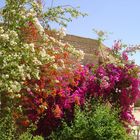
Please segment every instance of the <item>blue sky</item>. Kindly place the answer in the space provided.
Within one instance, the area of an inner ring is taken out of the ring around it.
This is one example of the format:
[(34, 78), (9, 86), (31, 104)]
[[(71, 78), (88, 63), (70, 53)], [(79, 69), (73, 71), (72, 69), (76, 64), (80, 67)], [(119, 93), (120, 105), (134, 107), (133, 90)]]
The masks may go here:
[[(97, 38), (92, 30), (94, 27), (94, 29), (103, 30), (111, 33), (108, 38), (104, 43), (104, 44), (108, 46), (112, 46), (114, 40), (118, 40), (121, 39), (123, 43), (137, 45), (135, 44), (140, 44), (140, 0), (54, 0), (54, 2), (53, 6), (62, 5), (67, 5), (67, 4), (71, 5), (75, 7), (80, 6), (80, 11), (88, 13), (88, 17), (75, 19), (72, 22), (68, 24), (67, 33), (85, 37), (93, 38)], [(133, 57), (135, 59), (136, 63), (140, 65), (140, 52)], [(52, 0), (43, 0), (47, 7), (50, 7), (51, 3)], [(0, 6), (1, 6), (4, 0), (0, 0)]]
[[(140, 44), (140, 0), (68, 0), (54, 0), (54, 6), (59, 5), (63, 5), (68, 4), (74, 6), (74, 7), (79, 6), (81, 11), (88, 13), (88, 16), (84, 18), (80, 18), (73, 20), (73, 22), (68, 24), (67, 33), (85, 37), (93, 38), (97, 38), (96, 37), (92, 30), (94, 28), (99, 30), (103, 30), (111, 33), (108, 38), (104, 43), (104, 44), (108, 46), (112, 46), (114, 40), (119, 40), (121, 39), (123, 43), (137, 45), (135, 44)], [(132, 59), (135, 59), (136, 63), (140, 65), (140, 52), (136, 54), (135, 55)], [(46, 0), (46, 6), (50, 6), (52, 0)]]

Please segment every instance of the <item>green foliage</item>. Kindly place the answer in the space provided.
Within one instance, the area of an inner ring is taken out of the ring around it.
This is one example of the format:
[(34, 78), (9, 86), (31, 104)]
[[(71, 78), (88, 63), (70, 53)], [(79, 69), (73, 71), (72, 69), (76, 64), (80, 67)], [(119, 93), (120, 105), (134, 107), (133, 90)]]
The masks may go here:
[(13, 116), (9, 113), (6, 113), (8, 114), (4, 117), (0, 119), (0, 140), (44, 140), (43, 137), (39, 136), (34, 136), (31, 134), (31, 130), (32, 132), (33, 128), (28, 129), (26, 132), (22, 132), (22, 135), (20, 131), (19, 133), (19, 129), (16, 127), (15, 120), (14, 122), (13, 117), (10, 116)]
[(26, 132), (22, 134), (19, 138), (19, 140), (44, 140), (44, 138), (40, 136), (34, 136), (30, 133), (28, 132)]
[(48, 9), (44, 14), (45, 22), (46, 20), (47, 24), (51, 21), (59, 24), (63, 26), (67, 26), (67, 22), (71, 22), (72, 20), (72, 18), (76, 18), (80, 16), (84, 16), (83, 17), (87, 15), (86, 13), (82, 13), (78, 11), (78, 9), (68, 5), (63, 5), (65, 6), (59, 6), (51, 8)]
[(140, 100), (137, 100), (135, 104), (135, 107), (140, 107)]
[(36, 130), (36, 126), (33, 124), (31, 124), (27, 129), (26, 131), (22, 132), (23, 133), (19, 135), (19, 140), (43, 140), (45, 139), (41, 136), (37, 135), (36, 136), (32, 135), (32, 132)]
[(59, 129), (57, 132), (53, 132), (51, 136), (49, 137), (53, 140), (131, 140), (131, 137), (127, 134), (125, 129), (119, 121), (118, 119), (117, 112), (118, 111), (115, 111), (111, 110), (111, 108), (105, 105), (99, 105), (92, 107), (86, 107), (82, 112), (78, 107), (76, 110), (75, 118), (73, 122), (70, 126), (66, 123), (64, 121), (63, 126), (61, 132)]
[(32, 140), (44, 140), (44, 138), (40, 136), (35, 136), (35, 138), (34, 136)]
[(32, 138), (32, 134), (31, 134), (27, 132), (23, 133), (19, 138), (19, 140), (31, 140)]
[(0, 119), (0, 140), (17, 140), (17, 134), (15, 124), (10, 114), (6, 114), (8, 115), (6, 116), (5, 117)]

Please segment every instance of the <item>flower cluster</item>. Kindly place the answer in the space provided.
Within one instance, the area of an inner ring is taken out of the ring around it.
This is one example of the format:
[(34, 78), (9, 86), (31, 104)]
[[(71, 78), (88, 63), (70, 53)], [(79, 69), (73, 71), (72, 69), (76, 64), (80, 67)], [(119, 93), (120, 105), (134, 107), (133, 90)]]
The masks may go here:
[[(74, 106), (75, 104), (79, 105), (79, 106), (84, 104), (85, 100), (86, 88), (85, 84), (86, 78), (86, 73), (87, 69), (85, 69), (80, 66), (79, 68), (73, 70), (67, 71), (63, 71), (62, 74), (60, 70), (59, 73), (57, 70), (51, 71), (47, 71), (46, 75), (44, 75), (45, 73), (41, 76), (40, 80), (30, 80), (25, 83), (28, 87), (27, 89), (23, 89), (21, 90), (22, 100), (21, 104), (25, 113), (23, 114), (28, 116), (24, 118), (24, 122), (37, 122), (37, 127), (36, 134), (41, 134), (45, 136), (47, 136), (58, 127), (61, 123), (61, 119), (64, 118), (68, 121), (72, 121), (74, 114)], [(21, 123), (26, 126), (27, 124), (22, 121)], [(46, 68), (49, 69), (49, 66)]]
[[(47, 59), (48, 61), (48, 57), (44, 58), (46, 56), (42, 55), (43, 51), (43, 49), (38, 50), (35, 48), (35, 44), (33, 43), (20, 42), (20, 40), (19, 36), (17, 32), (13, 30), (7, 30), (7, 31), (2, 27), (1, 26), (0, 33), (0, 44), (1, 42), (0, 49), (1, 66), (0, 70), (1, 74), (0, 83), (1, 83), (0, 88), (3, 92), (4, 91), (12, 93), (15, 93), (20, 91), (22, 83), (26, 78), (34, 77), (38, 78), (39, 76), (39, 68), (42, 63)], [(14, 87), (16, 82), (18, 86)]]
[[(10, 98), (15, 98), (13, 97), (17, 95), (16, 94), (14, 94), (20, 91), (22, 86), (23, 86), (23, 81), (26, 79), (30, 79), (31, 77), (38, 78), (39, 78), (39, 68), (44, 62), (44, 56), (42, 56), (42, 48), (40, 49), (36, 49), (35, 43), (31, 41), (32, 42), (27, 42), (27, 41), (23, 35), (22, 28), (22, 27), (26, 26), (29, 22), (30, 21), (34, 21), (35, 16), (37, 16), (37, 12), (38, 10), (39, 11), (39, 7), (37, 2), (28, 0), (20, 1), (15, 0), (12, 6), (9, 5), (11, 5), (11, 1), (6, 1), (6, 5), (1, 12), (3, 19), (4, 23), (0, 25), (0, 58), (1, 66), (0, 71), (1, 75), (0, 80), (0, 92), (6, 92), (10, 93)], [(32, 4), (30, 5), (32, 6), (28, 9), (26, 5), (28, 3)], [(32, 8), (32, 16), (28, 16), (29, 12), (30, 14)], [(19, 6), (16, 5), (21, 5)]]
[(118, 52), (118, 51), (122, 49), (122, 44), (120, 40), (118, 41), (114, 41), (113, 47), (112, 47), (114, 51)]
[(135, 51), (140, 50), (140, 45), (135, 45), (137, 46), (131, 46), (126, 48), (126, 52), (128, 53), (133, 52), (137, 52)]
[(83, 106), (87, 98), (89, 99), (93, 98), (97, 100), (100, 100), (106, 103), (109, 102), (112, 108), (119, 108), (120, 110), (119, 118), (125, 125), (129, 123), (130, 124), (135, 120), (132, 111), (132, 106), (140, 95), (139, 84), (140, 84), (140, 80), (138, 76), (139, 69), (136, 65), (132, 64), (125, 64), (124, 66), (120, 65), (111, 64), (108, 64), (97, 67), (93, 65), (88, 65), (84, 67), (80, 67), (76, 69), (75, 68), (72, 74), (72, 70), (66, 73), (63, 72), (58, 74), (58, 72), (56, 71), (51, 72), (51, 77), (49, 77), (49, 71), (47, 71), (47, 75), (43, 76), (40, 80), (31, 80), (26, 83), (29, 88), (24, 90), (22, 97), (22, 104), (25, 109), (25, 114), (27, 114), (29, 120), (35, 122), (37, 121), (37, 129), (36, 133), (41, 135), (47, 136), (59, 126), (61, 125), (61, 118), (65, 119), (68, 121), (72, 120), (74, 116), (74, 111), (73, 109), (75, 104), (80, 105), (78, 106)]
[[(18, 106), (22, 106), (23, 112), (22, 118), (20, 113), (17, 113), (16, 115), (22, 125), (28, 126), (32, 122), (37, 122), (37, 133), (43, 133), (44, 136), (50, 134), (51, 131), (59, 126), (61, 118), (64, 118), (66, 110), (69, 115), (71, 111), (73, 113), (74, 103), (80, 105), (84, 103), (84, 92), (78, 87), (82, 87), (84, 82), (85, 74), (84, 69), (79, 62), (84, 55), (82, 51), (78, 51), (72, 46), (66, 43), (66, 45), (59, 40), (47, 35), (47, 31), (43, 33), (38, 32), (38, 29), (34, 23), (35, 22), (28, 22), (27, 27), (21, 28), (21, 30), (24, 40), (28, 43), (24, 44), (24, 48), (32, 52), (31, 57), (34, 53), (39, 57), (35, 58), (32, 58), (33, 65), (39, 65), (39, 77), (35, 78), (31, 75), (26, 78), (23, 83), (23, 87), (20, 92), (20, 97), (19, 101)], [(78, 94), (78, 90), (83, 94)], [(46, 125), (42, 128), (42, 123)], [(44, 37), (48, 38), (45, 40), (42, 38)], [(22, 72), (21, 67), (20, 66), (20, 71)], [(73, 115), (72, 113), (70, 120)], [(47, 132), (46, 134), (46, 130), (48, 130)]]
[(87, 89), (88, 89), (87, 93), (92, 97), (94, 98), (101, 99), (105, 102), (109, 102), (113, 108), (119, 107), (120, 111), (120, 116), (121, 120), (128, 123), (132, 123), (133, 120), (134, 122), (134, 117), (132, 113), (132, 106), (140, 96), (140, 91), (139, 87), (140, 83), (140, 80), (138, 76), (139, 71), (139, 67), (133, 64), (124, 64), (124, 66), (120, 65), (111, 64), (107, 64), (107, 65), (97, 67), (99, 68), (90, 67), (91, 70), (94, 71), (91, 76), (87, 84)]
[[(65, 63), (61, 62), (55, 62), (59, 54), (63, 53), (67, 57), (67, 53), (71, 53), (71, 57), (76, 58), (76, 59), (81, 57), (81, 52), (75, 50), (72, 46), (64, 44), (52, 37), (50, 37), (46, 34), (44, 29), (41, 24), (41, 23), (37, 17), (41, 14), (41, 7), (40, 3), (33, 0), (21, 1), (15, 0), (12, 7), (10, 6), (11, 2), (7, 0), (7, 6), (3, 9), (2, 14), (4, 22), (8, 23), (10, 24), (5, 24), (1, 25), (0, 30), (0, 54), (1, 66), (0, 70), (1, 74), (0, 83), (0, 92), (6, 92), (11, 93), (13, 99), (16, 95), (15, 93), (19, 92), (23, 84), (26, 79), (36, 78), (39, 79), (40, 77), (40, 70), (41, 66), (46, 65), (50, 65), (51, 69), (61, 69), (61, 66), (65, 67)], [(25, 4), (29, 3), (30, 7)], [(18, 4), (22, 7), (17, 6)], [(15, 86), (15, 82), (16, 84), (18, 86)]]
[(123, 45), (121, 41), (119, 39), (118, 41), (114, 41), (114, 43), (111, 50), (110, 50), (114, 57), (117, 57), (118, 59), (123, 61), (123, 63), (130, 61), (129, 58), (129, 54), (133, 55), (133, 53), (135, 53), (140, 50), (140, 45), (133, 45), (129, 46), (127, 45)]
[[(122, 48), (120, 41), (116, 42), (113, 48), (112, 53), (120, 63), (105, 63), (102, 65), (97, 66), (91, 65), (83, 67), (79, 61), (84, 57), (83, 51), (76, 50), (74, 47), (67, 43), (62, 43), (60, 39), (57, 39), (49, 35), (42, 25), (38, 17), (43, 17), (43, 14), (41, 14), (42, 8), (39, 1), (31, 0), (6, 0), (7, 4), (2, 13), (4, 24), (0, 28), (0, 61), (1, 65), (0, 70), (1, 75), (0, 80), (0, 94), (3, 94), (6, 100), (0, 100), (1, 104), (9, 107), (12, 115), (17, 122), (27, 127), (32, 122), (38, 126), (35, 134), (40, 134), (44, 136), (48, 136), (54, 130), (61, 125), (61, 120), (64, 119), (68, 122), (72, 120), (74, 116), (74, 105), (83, 106), (86, 99), (94, 98), (95, 99), (110, 103), (111, 107), (120, 108), (120, 119), (124, 122), (131, 123), (134, 119), (132, 112), (132, 106), (140, 95), (140, 91), (139, 87), (140, 81), (139, 76), (140, 70), (136, 65), (129, 63), (127, 54), (131, 49), (125, 50), (121, 53), (120, 52)], [(100, 46), (104, 36), (104, 32), (97, 32), (100, 38)], [(65, 35), (65, 31), (61, 29), (59, 34), (60, 38)], [(70, 13), (71, 9), (69, 9), (66, 13)], [(4, 107), (0, 110), (7, 110)], [(140, 47), (135, 47), (133, 51)]]

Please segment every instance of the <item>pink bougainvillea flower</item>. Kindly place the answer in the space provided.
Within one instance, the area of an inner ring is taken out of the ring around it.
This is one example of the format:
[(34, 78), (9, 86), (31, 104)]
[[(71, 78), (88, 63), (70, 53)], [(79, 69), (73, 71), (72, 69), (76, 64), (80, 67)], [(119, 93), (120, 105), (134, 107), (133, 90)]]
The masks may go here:
[(128, 56), (127, 52), (124, 51), (122, 54), (122, 56), (123, 60), (129, 61), (128, 60)]
[(117, 52), (120, 50), (121, 50), (122, 46), (120, 39), (119, 41), (114, 41), (113, 49)]

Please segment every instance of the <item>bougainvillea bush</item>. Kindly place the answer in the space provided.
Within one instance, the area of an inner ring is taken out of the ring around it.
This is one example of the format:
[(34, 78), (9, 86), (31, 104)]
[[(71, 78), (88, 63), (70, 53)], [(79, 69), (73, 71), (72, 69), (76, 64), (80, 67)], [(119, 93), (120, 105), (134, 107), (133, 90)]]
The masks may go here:
[[(36, 130), (32, 133), (35, 135), (41, 135), (45, 137), (51, 134), (57, 127), (61, 126), (61, 121), (64, 120), (69, 124), (74, 118), (74, 106), (77, 105), (82, 108), (84, 106), (85, 100), (89, 100), (92, 98), (108, 103), (113, 108), (120, 108), (119, 117), (126, 127), (134, 120), (132, 113), (132, 106), (139, 96), (139, 80), (138, 76), (139, 72), (139, 67), (133, 63), (129, 62), (127, 54), (131, 50), (129, 49), (121, 51), (121, 46), (118, 41), (111, 51), (110, 48), (110, 54), (115, 58), (114, 64), (110, 61), (105, 61), (99, 65), (93, 65), (81, 66), (81, 60), (84, 56), (82, 51), (76, 50), (74, 47), (67, 43), (62, 43), (61, 37), (66, 34), (62, 31), (64, 30), (56, 32), (58, 39), (51, 36), (43, 23), (46, 23), (49, 19), (48, 12), (47, 15), (43, 12), (40, 0), (14, 0), (6, 0), (6, 5), (1, 12), (1, 16), (3, 23), (0, 28), (0, 61), (1, 65), (0, 70), (1, 75), (0, 80), (0, 85), (1, 115), (4, 119), (8, 113), (16, 124), (16, 129), (22, 126), (21, 132), (24, 128), (28, 128), (32, 123), (36, 126)], [(51, 17), (53, 17), (53, 13), (50, 13)], [(69, 12), (74, 12), (69, 9)], [(107, 58), (103, 58), (104, 61)], [(48, 20), (44, 21), (44, 19)], [(101, 45), (100, 40), (99, 43)]]
[(88, 81), (87, 88), (87, 94), (92, 97), (95, 98), (103, 99), (103, 101), (108, 102), (109, 102), (112, 107), (116, 107), (120, 108), (120, 119), (125, 122), (129, 123), (133, 123), (131, 122), (134, 121), (134, 117), (132, 113), (133, 109), (133, 105), (136, 101), (138, 98), (140, 93), (139, 88), (140, 81), (138, 78), (137, 72), (139, 71), (138, 67), (136, 65), (132, 64), (128, 64), (120, 65), (121, 66), (114, 64), (107, 64), (105, 65), (99, 66), (98, 68), (90, 67), (91, 71), (93, 71), (92, 74), (92, 78)]
[[(48, 20), (52, 20), (56, 21), (57, 17), (53, 17), (55, 19), (49, 18), (54, 16), (54, 12), (55, 8), (50, 12), (49, 11), (44, 13), (40, 0), (6, 0), (5, 3), (6, 5), (2, 8), (0, 12), (0, 16), (2, 23), (0, 26), (0, 62), (1, 66), (0, 71), (1, 75), (0, 80), (0, 94), (1, 110), (0, 114), (2, 119), (8, 114), (9, 115), (21, 126), (21, 124), (27, 126), (31, 123), (31, 119), (34, 122), (32, 118), (45, 115), (44, 110), (51, 109), (56, 116), (61, 116), (59, 104), (52, 104), (53, 108), (47, 101), (49, 96), (52, 98), (56, 98), (56, 95), (59, 95), (63, 97), (64, 96), (60, 94), (65, 90), (70, 93), (71, 89), (68, 85), (75, 86), (79, 83), (76, 82), (81, 79), (76, 73), (82, 71), (80, 61), (83, 56), (83, 52), (77, 50), (72, 46), (68, 44), (64, 44), (59, 40), (47, 35), (46, 30), (46, 24), (44, 25)], [(76, 8), (65, 7), (64, 11), (60, 14), (70, 13), (71, 17), (76, 17), (82, 14), (75, 9)], [(26, 119), (29, 115), (28, 101), (30, 103), (29, 106), (32, 109), (36, 108), (37, 114), (29, 117), (30, 121)], [(65, 34), (63, 32), (59, 32), (61, 37)], [(55, 9), (62, 10), (61, 6)], [(35, 104), (32, 103), (32, 98), (35, 102)], [(61, 13), (55, 12), (57, 14)], [(34, 93), (32, 95), (31, 91)]]
[[(132, 63), (128, 62), (112, 63), (104, 63), (100, 66), (94, 65), (87, 65), (83, 67), (78, 67), (81, 69), (76, 69), (73, 73), (73, 84), (69, 81), (66, 85), (66, 75), (61, 74), (61, 76), (57, 80), (61, 81), (52, 85), (55, 86), (50, 88), (55, 89), (48, 92), (50, 80), (47, 79), (50, 79), (46, 76), (39, 80), (35, 81), (28, 81), (28, 86), (31, 88), (24, 92), (26, 96), (22, 99), (28, 115), (28, 119), (34, 122), (37, 121), (37, 129), (36, 133), (41, 134), (46, 136), (56, 129), (57, 127), (61, 125), (61, 120), (64, 119), (68, 122), (73, 120), (74, 114), (74, 105), (84, 106), (85, 100), (95, 98), (93, 99), (99, 100), (104, 103), (108, 103), (112, 108), (118, 108), (120, 111), (118, 115), (119, 119), (129, 131), (129, 127), (135, 120), (135, 119), (132, 113), (133, 109), (133, 105), (139, 97), (140, 93), (139, 88), (140, 81), (138, 76), (139, 72), (139, 67)], [(71, 81), (71, 74), (69, 78), (67, 74), (67, 78)], [(57, 77), (57, 74), (54, 75)]]
[[(39, 80), (33, 80), (27, 81), (30, 83), (27, 83), (29, 88), (26, 90), (22, 90), (22, 93), (24, 93), (24, 95), (22, 95), (22, 106), (24, 110), (25, 108), (24, 112), (27, 116), (27, 120), (23, 122), (22, 121), (23, 125), (28, 125), (30, 121), (35, 123), (36, 121), (37, 123), (37, 129), (36, 134), (41, 134), (45, 136), (49, 134), (50, 134), (51, 131), (56, 129), (61, 123), (61, 119), (64, 118), (68, 121), (71, 121), (73, 118), (74, 112), (74, 106), (75, 104), (79, 105), (83, 105), (85, 98), (86, 89), (83, 84), (85, 79), (85, 76), (81, 76), (81, 74), (85, 72), (84, 71), (80, 71), (80, 69), (78, 69), (74, 71), (73, 76), (72, 83), (66, 80), (71, 80), (71, 78), (62, 75), (61, 77), (63, 81), (60, 80), (60, 83), (54, 83), (51, 87), (51, 88), (46, 87), (50, 84), (50, 79), (46, 76)], [(68, 84), (66, 83), (64, 82), (68, 82)], [(68, 78), (70, 79), (65, 79)]]
[[(109, 53), (108, 55), (109, 57), (104, 57), (106, 56), (102, 55), (103, 59), (104, 60), (102, 64), (98, 66), (90, 65), (86, 65), (89, 69), (90, 77), (88, 80), (87, 85), (87, 95), (92, 97), (95, 98), (100, 99), (104, 102), (108, 102), (109, 105), (113, 108), (119, 108), (120, 110), (119, 117), (122, 122), (128, 129), (129, 131), (129, 126), (133, 123), (137, 123), (132, 113), (133, 111), (135, 102), (140, 98), (140, 88), (139, 90), (140, 83), (140, 79), (139, 75), (140, 71), (140, 67), (134, 63), (135, 62), (129, 60), (128, 54), (133, 52), (139, 49), (139, 47), (131, 47), (123, 46), (121, 42), (122, 41), (115, 41), (115, 42), (112, 48), (107, 49)], [(110, 56), (110, 59), (114, 59), (112, 64), (112, 60), (108, 60)], [(99, 42), (100, 44), (100, 39)]]

